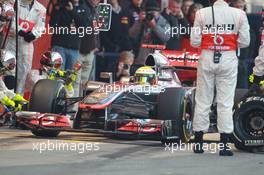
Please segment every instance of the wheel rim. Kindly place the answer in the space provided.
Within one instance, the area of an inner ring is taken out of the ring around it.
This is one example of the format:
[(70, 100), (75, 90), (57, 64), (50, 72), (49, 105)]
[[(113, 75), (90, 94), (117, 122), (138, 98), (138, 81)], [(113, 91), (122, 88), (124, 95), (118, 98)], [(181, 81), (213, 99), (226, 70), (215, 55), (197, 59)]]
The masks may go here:
[(193, 134), (193, 125), (192, 118), (191, 107), (190, 103), (187, 103), (185, 109), (185, 111), (183, 117), (183, 131), (186, 142), (188, 142)]
[(257, 139), (264, 138), (264, 110), (258, 108), (257, 110), (256, 108), (248, 111), (242, 116), (242, 119), (240, 123), (240, 127), (243, 131), (243, 132), (249, 136)]

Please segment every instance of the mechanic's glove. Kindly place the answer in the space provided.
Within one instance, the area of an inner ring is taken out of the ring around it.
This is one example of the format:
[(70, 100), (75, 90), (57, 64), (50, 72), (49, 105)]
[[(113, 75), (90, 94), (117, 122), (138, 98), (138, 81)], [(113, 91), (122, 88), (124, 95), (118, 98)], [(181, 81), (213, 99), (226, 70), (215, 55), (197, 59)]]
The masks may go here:
[(21, 30), (18, 32), (19, 37), (20, 36), (25, 37), (27, 33), (25, 31)]
[(251, 83), (260, 85), (264, 85), (264, 76), (257, 76), (253, 74), (251, 76), (250, 74), (249, 81)]
[(49, 79), (52, 80), (56, 80), (56, 72), (54, 71), (50, 71), (49, 75)]
[(257, 76), (252, 74), (251, 76), (250, 74), (249, 80), (250, 84), (251, 82), (252, 84), (249, 89), (248, 94), (249, 95), (256, 94), (260, 93), (260, 88), (263, 84), (264, 86), (263, 76)]
[(65, 72), (61, 70), (58, 70), (57, 72), (59, 77), (63, 77), (62, 78), (65, 76)]
[(8, 97), (9, 96), (4, 96), (1, 101), (3, 105), (7, 106), (8, 107), (13, 107), (14, 109), (15, 105), (15, 102)]
[(77, 74), (75, 73), (74, 72), (71, 76), (71, 80), (74, 82), (76, 82), (77, 78)]
[(254, 75), (254, 79), (253, 82), (254, 84), (258, 84), (262, 85), (263, 84), (262, 80), (263, 82), (263, 76), (258, 76)]
[(23, 107), (23, 105), (19, 103), (15, 103), (14, 109), (16, 111), (14, 112), (21, 111)]
[(15, 101), (27, 103), (29, 102), (25, 99), (24, 98), (24, 97), (19, 94), (16, 94), (13, 99)]
[(67, 85), (65, 85), (66, 90), (71, 91), (74, 89), (72, 83), (71, 83)]
[(8, 107), (12, 107), (16, 113), (16, 111), (21, 111), (23, 107), (23, 105), (18, 102), (18, 103), (10, 99), (9, 97), (5, 96), (4, 97), (1, 102), (6, 106)]
[(36, 39), (35, 35), (31, 32), (27, 32), (25, 36), (24, 35), (24, 40), (29, 43)]
[(74, 96), (74, 89), (72, 83), (71, 83), (67, 85), (65, 85), (65, 88), (67, 93), (67, 97), (71, 98), (72, 97)]

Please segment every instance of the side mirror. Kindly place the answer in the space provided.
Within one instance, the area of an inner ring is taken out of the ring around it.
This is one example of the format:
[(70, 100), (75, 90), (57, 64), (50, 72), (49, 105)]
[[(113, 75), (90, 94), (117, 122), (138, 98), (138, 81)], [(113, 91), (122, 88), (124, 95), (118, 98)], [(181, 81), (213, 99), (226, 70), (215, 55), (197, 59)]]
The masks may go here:
[(112, 6), (109, 4), (103, 3), (99, 3), (97, 7), (96, 6), (96, 11), (97, 17), (96, 15), (97, 26), (99, 31), (108, 31), (110, 30), (112, 15)]
[(112, 72), (101, 72), (100, 74), (100, 78), (107, 79), (109, 79), (109, 83), (113, 83), (113, 76)]

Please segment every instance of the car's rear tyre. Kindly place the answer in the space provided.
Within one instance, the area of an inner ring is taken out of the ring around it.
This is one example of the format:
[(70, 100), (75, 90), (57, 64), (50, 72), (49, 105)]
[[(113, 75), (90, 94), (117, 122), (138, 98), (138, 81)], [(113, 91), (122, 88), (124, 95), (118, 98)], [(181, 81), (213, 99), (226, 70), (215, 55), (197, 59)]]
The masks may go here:
[(192, 128), (193, 110), (193, 106), (191, 98), (193, 97), (186, 95), (187, 91), (191, 89), (189, 88), (167, 88), (164, 93), (161, 93), (159, 97), (158, 108), (158, 113), (159, 119), (164, 120), (164, 121), (161, 128), (161, 142), (164, 143), (168, 143), (181, 141), (186, 143), (190, 141), (192, 134)]
[[(29, 104), (29, 111), (31, 111), (43, 113), (49, 113), (60, 114), (64, 112), (65, 110), (65, 105), (66, 91), (64, 86), (62, 82), (53, 80), (43, 79), (44, 80), (39, 80), (35, 85), (32, 91)], [(30, 130), (34, 135), (44, 137), (56, 137), (59, 135), (60, 131), (47, 130), (41, 129), (37, 130), (37, 129)]]
[(235, 145), (236, 148), (242, 150), (251, 152), (255, 152), (259, 150), (263, 151), (264, 147), (264, 146), (259, 145), (255, 144), (256, 142), (264, 144), (264, 96), (256, 96), (252, 97), (248, 97), (239, 103), (235, 110), (233, 118), (234, 118), (234, 126), (233, 141)]

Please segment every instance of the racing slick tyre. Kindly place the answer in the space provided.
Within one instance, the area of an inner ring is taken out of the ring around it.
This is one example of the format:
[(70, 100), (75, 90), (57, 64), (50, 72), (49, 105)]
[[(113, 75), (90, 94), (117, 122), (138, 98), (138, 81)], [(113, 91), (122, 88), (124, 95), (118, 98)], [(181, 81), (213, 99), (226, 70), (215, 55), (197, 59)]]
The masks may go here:
[(29, 104), (29, 111), (31, 111), (43, 113), (53, 113), (58, 114), (62, 113), (65, 109), (65, 100), (62, 100), (66, 98), (66, 91), (64, 86), (62, 82), (46, 79), (42, 79), (44, 80), (39, 80), (35, 85), (32, 91)]
[[(60, 114), (64, 112), (65, 110), (65, 105), (66, 91), (64, 86), (62, 82), (46, 79), (42, 79), (44, 80), (39, 80), (35, 85), (32, 91), (29, 104), (29, 111), (31, 111), (43, 113), (49, 113)], [(56, 137), (59, 135), (60, 131), (49, 130), (37, 129), (32, 129), (31, 131), (34, 135), (44, 137)]]
[(57, 137), (59, 135), (60, 131), (46, 130), (31, 130), (32, 134), (36, 135), (34, 136), (45, 137)]
[(254, 96), (248, 97), (239, 103), (235, 109), (234, 116), (233, 115), (234, 123), (234, 130), (232, 139), (234, 143), (236, 148), (242, 150), (251, 152), (255, 152), (262, 151), (263, 153), (264, 147), (264, 96), (258, 95)]
[(187, 93), (192, 92), (190, 88), (167, 88), (164, 93), (161, 93), (158, 100), (158, 113), (159, 119), (164, 120), (161, 129), (161, 141), (164, 145), (164, 143), (171, 143), (181, 141), (186, 143), (190, 141), (191, 137), (193, 134), (192, 130), (193, 108), (193, 99), (194, 97), (193, 93)]

